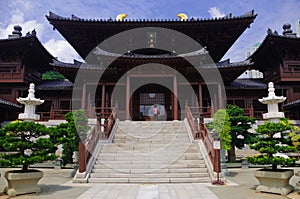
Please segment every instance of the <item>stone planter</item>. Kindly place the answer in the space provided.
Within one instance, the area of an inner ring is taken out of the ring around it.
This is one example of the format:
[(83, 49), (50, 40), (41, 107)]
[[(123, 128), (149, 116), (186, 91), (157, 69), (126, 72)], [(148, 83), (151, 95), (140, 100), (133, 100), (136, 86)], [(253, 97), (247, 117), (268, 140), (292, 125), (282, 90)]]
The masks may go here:
[(28, 172), (24, 173), (18, 172), (18, 170), (14, 171), (8, 171), (5, 173), (5, 177), (8, 182), (8, 187), (6, 187), (4, 192), (8, 194), (10, 196), (15, 196), (20, 194), (33, 193), (37, 193), (42, 192), (40, 188), (37, 184), (39, 180), (43, 177), (43, 172), (36, 170), (31, 170)]
[(286, 169), (280, 169), (275, 171), (270, 169), (261, 169), (254, 172), (255, 177), (259, 180), (259, 184), (256, 189), (256, 192), (264, 192), (275, 193), (280, 194), (285, 196), (286, 195), (294, 190), (293, 185), (292, 187), (289, 183), (290, 178), (294, 175), (294, 170)]

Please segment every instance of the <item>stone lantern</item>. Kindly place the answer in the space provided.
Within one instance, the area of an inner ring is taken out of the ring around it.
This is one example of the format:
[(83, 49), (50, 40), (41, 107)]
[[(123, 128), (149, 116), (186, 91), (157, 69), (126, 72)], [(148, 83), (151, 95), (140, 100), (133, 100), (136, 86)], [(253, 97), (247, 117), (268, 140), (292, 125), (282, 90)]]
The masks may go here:
[(44, 100), (37, 99), (34, 94), (35, 92), (35, 86), (32, 82), (29, 87), (28, 94), (28, 96), (24, 98), (17, 98), (17, 101), (20, 103), (25, 105), (25, 108), (24, 113), (20, 113), (18, 117), (18, 119), (26, 121), (33, 121), (41, 119), (39, 118), (41, 117), (37, 114), (35, 114), (35, 110), (36, 106), (41, 104), (44, 103)]
[(276, 96), (275, 94), (275, 90), (273, 82), (269, 82), (268, 87), (268, 97), (264, 97), (261, 99), (258, 100), (263, 104), (266, 104), (268, 108), (268, 112), (263, 114), (263, 119), (269, 120), (271, 122), (278, 122), (280, 118), (281, 118), (285, 117), (283, 112), (279, 112), (278, 108), (278, 104), (284, 102), (286, 99), (286, 97), (280, 96)]

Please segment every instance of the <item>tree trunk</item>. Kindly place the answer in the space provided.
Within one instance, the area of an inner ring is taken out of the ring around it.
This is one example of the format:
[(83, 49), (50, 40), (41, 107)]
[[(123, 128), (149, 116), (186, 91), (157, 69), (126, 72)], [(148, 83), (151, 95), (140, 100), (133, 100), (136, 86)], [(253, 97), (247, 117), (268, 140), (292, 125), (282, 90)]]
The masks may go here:
[(235, 145), (234, 143), (231, 143), (231, 148), (232, 149), (228, 150), (228, 162), (235, 162), (236, 160)]
[(26, 164), (22, 165), (22, 172), (28, 172), (28, 166), (29, 165)]

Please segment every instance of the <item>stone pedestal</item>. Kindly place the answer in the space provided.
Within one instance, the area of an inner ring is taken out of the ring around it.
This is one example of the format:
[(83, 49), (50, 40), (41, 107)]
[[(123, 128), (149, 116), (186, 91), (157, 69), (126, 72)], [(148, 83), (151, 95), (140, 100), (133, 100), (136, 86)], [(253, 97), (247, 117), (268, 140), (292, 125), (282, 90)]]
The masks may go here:
[(280, 170), (275, 171), (264, 169), (259, 170), (255, 171), (255, 177), (259, 180), (259, 184), (256, 189), (256, 192), (264, 192), (275, 193), (280, 194), (285, 196), (286, 195), (294, 190), (293, 185), (292, 187), (289, 183), (290, 178), (294, 175), (294, 170), (290, 169)]
[(9, 171), (5, 173), (5, 178), (6, 178), (8, 182), (8, 186), (5, 190), (5, 194), (6, 193), (10, 196), (14, 196), (22, 194), (31, 193), (40, 193), (41, 191), (40, 187), (37, 185), (39, 180), (43, 177), (43, 172), (35, 170), (31, 172), (22, 173), (18, 173), (14, 171)]

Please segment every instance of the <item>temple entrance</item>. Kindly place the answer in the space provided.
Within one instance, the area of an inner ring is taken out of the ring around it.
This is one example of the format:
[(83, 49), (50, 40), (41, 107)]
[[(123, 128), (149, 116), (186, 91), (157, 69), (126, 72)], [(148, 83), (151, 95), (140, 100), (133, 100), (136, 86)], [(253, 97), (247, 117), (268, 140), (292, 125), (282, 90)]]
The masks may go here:
[(174, 119), (173, 106), (173, 93), (167, 88), (163, 86), (156, 84), (147, 84), (137, 89), (133, 94), (130, 100), (130, 113), (133, 121), (159, 121), (172, 120)]

